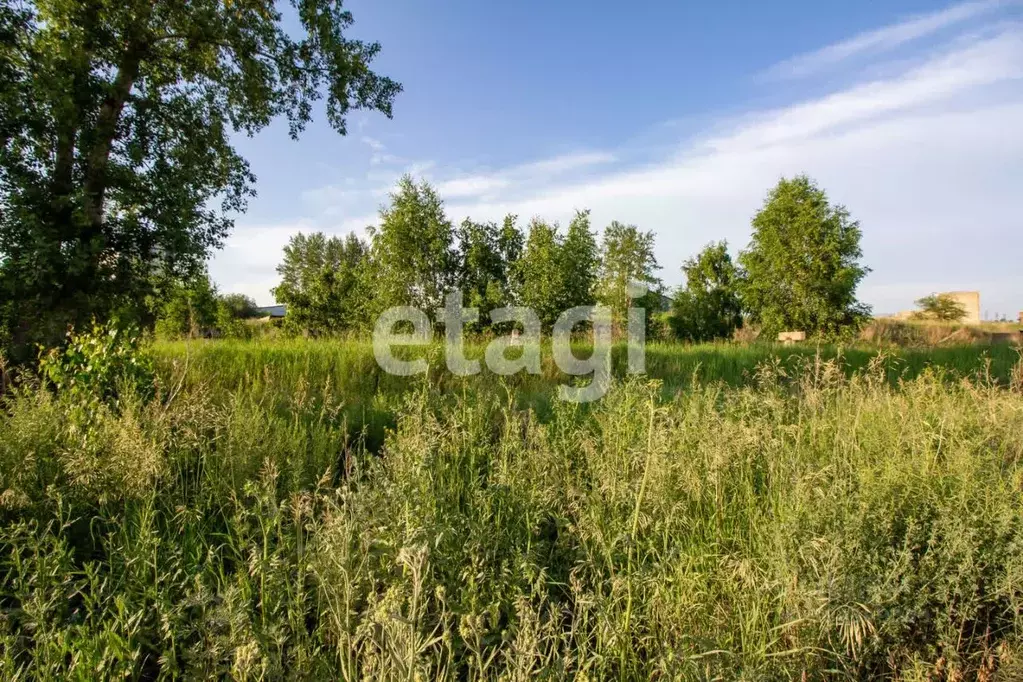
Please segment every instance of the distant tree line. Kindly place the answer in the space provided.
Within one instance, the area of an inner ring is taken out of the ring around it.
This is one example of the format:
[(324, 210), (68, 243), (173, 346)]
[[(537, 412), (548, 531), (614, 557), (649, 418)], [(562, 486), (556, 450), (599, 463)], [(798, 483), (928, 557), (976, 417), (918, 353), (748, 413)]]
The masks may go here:
[(186, 281), (175, 282), (165, 296), (165, 300), (159, 308), (155, 331), (158, 336), (168, 338), (185, 338), (218, 337), (239, 338), (248, 336), (250, 330), (244, 321), (257, 316), (257, 306), (251, 298), (242, 294), (220, 294), (204, 271)]
[[(713, 243), (681, 266), (686, 281), (670, 295), (656, 274), (660, 267), (654, 255), (654, 233), (615, 220), (598, 235), (592, 228), (589, 211), (578, 211), (566, 228), (534, 217), (524, 231), (513, 214), (500, 223), (465, 220), (456, 227), (446, 216), (442, 201), (430, 184), (402, 177), (365, 241), (356, 236), (294, 235), (277, 270), (282, 281), (273, 291), (276, 301), (287, 306), (285, 328), (296, 333), (323, 334), (369, 330), (378, 314), (392, 305), (411, 305), (430, 312), (442, 307), (444, 293), (457, 286), (463, 293), (463, 305), (480, 309), (480, 319), (473, 331), (487, 332), (490, 310), (516, 304), (533, 308), (545, 329), (550, 329), (562, 311), (575, 306), (599, 304), (609, 307), (616, 330), (623, 330), (629, 306), (647, 308), (647, 321), (658, 335), (692, 341), (730, 338), (744, 324), (753, 324), (769, 335), (788, 328), (827, 338), (858, 327), (869, 315), (869, 308), (856, 300), (855, 288), (869, 270), (861, 264), (860, 229), (844, 207), (831, 205), (822, 189), (804, 175), (778, 182), (753, 220), (751, 243), (733, 260), (724, 241)], [(634, 284), (644, 284), (647, 293), (632, 299)]]

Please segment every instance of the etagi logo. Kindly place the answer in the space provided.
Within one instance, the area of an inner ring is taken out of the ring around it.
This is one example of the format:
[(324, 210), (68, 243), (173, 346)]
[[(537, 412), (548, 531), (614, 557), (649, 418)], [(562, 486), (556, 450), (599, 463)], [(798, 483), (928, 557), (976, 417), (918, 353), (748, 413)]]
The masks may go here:
[[(561, 371), (573, 376), (593, 376), (588, 385), (580, 387), (561, 384), (558, 388), (558, 399), (579, 403), (590, 402), (604, 397), (610, 383), (611, 371), (612, 323), (610, 309), (600, 306), (578, 306), (564, 311), (556, 321), (552, 334), (553, 361)], [(490, 317), (494, 323), (516, 323), (523, 329), (494, 339), (485, 348), (485, 361), (490, 371), (505, 377), (523, 371), (540, 375), (541, 323), (536, 313), (529, 307), (511, 306), (491, 310)], [(427, 359), (402, 360), (393, 356), (392, 345), (426, 345), (432, 342), (432, 322), (423, 310), (409, 306), (388, 308), (376, 321), (373, 334), (373, 350), (378, 365), (391, 375), (410, 376), (428, 372)], [(481, 370), (481, 361), (466, 358), (463, 351), (463, 325), (479, 321), (479, 309), (462, 307), (462, 292), (456, 289), (446, 294), (444, 307), (436, 311), (438, 320), (443, 322), (446, 367), (457, 376), (477, 375)], [(645, 372), (645, 340), (646, 312), (644, 308), (630, 307), (627, 316), (628, 373), (641, 374)], [(593, 350), (587, 359), (576, 358), (571, 351), (572, 330), (583, 322), (591, 323)], [(628, 297), (633, 300), (646, 294), (648, 288), (640, 283), (627, 286)], [(394, 328), (401, 323), (412, 326), (413, 332), (397, 333)], [(521, 349), (517, 357), (509, 358), (505, 352), (511, 348)]]

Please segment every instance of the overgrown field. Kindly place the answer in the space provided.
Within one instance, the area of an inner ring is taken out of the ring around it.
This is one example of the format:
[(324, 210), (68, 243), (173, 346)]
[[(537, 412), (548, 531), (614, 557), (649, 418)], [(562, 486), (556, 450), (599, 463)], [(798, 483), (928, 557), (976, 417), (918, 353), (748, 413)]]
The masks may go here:
[(716, 346), (650, 346), (645, 378), (620, 378), (603, 400), (583, 407), (551, 400), (553, 386), (562, 379), (547, 359), (542, 377), (453, 379), (439, 370), (415, 381), (378, 374), (368, 345), (326, 341), (222, 342), (157, 345), (157, 391), (141, 397), (125, 390), (85, 405), (70, 393), (25, 385), (7, 397), (0, 418), (0, 672), (4, 679), (486, 679), (790, 679), (1013, 680), (1023, 676), (1023, 369), (1010, 348), (951, 348), (882, 355), (866, 350)]

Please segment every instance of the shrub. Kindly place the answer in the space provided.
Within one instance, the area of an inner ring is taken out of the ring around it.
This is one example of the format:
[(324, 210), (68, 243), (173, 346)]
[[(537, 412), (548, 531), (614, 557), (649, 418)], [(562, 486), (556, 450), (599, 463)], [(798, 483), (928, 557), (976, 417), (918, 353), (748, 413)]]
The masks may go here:
[(48, 350), (41, 355), (39, 367), (43, 379), (65, 398), (83, 403), (98, 402), (116, 406), (124, 394), (129, 393), (144, 399), (151, 396), (154, 388), (155, 374), (151, 357), (145, 348), (139, 331), (133, 327), (121, 328), (94, 324), (91, 331), (80, 333), (68, 332), (66, 347)]

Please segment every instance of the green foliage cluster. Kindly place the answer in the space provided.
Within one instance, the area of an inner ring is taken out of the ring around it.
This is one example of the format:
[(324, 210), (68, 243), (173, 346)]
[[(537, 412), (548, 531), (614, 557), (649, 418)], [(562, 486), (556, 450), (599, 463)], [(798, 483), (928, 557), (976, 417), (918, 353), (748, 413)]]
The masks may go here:
[(344, 135), (348, 114), (357, 109), (377, 110), (389, 116), (399, 84), (370, 70), (381, 46), (347, 37), (354, 19), (338, 0), (263, 0), (163, 2), (148, 0), (38, 0), (0, 3), (0, 302), (0, 332), (16, 350), (59, 343), (66, 329), (119, 313), (146, 322), (150, 311), (144, 302), (171, 282), (192, 277), (233, 226), (233, 215), (244, 208), (255, 178), (231, 141), (236, 134), (254, 134), (278, 118), (286, 118), (294, 138), (310, 120), (314, 105), (321, 106), (330, 125)]
[(737, 291), (741, 275), (728, 253), (726, 241), (708, 245), (699, 255), (685, 262), (682, 268), (687, 282), (675, 295), (669, 320), (677, 338), (693, 342), (697, 342), (728, 338), (743, 324), (742, 307)]
[(370, 307), (373, 303), (371, 273), (368, 266), (368, 250), (365, 244), (352, 234), (345, 239), (335, 237), (327, 238), (322, 232), (307, 236), (302, 234), (295, 235), (285, 248), (283, 262), (276, 268), (282, 279), (273, 292), (277, 301), (287, 306), (286, 327), (297, 332), (309, 330), (318, 333), (337, 333), (364, 326), (370, 318)]
[(455, 282), (462, 292), (465, 306), (480, 309), (480, 320), (475, 325), (475, 331), (481, 331), (490, 327), (489, 316), (491, 310), (513, 304), (520, 296), (523, 288), (518, 267), (524, 246), (524, 238), (516, 223), (517, 217), (509, 214), (500, 226), (493, 222), (479, 223), (466, 218), (456, 232), (457, 245)]
[(589, 211), (578, 211), (563, 236), (556, 225), (535, 218), (531, 223), (522, 256), (516, 267), (521, 278), (522, 288), (519, 302), (536, 313), (544, 329), (549, 330), (564, 311), (576, 306), (591, 305), (597, 302), (594, 291), (598, 277), (599, 253), (595, 235), (590, 228)]
[[(653, 252), (654, 236), (653, 232), (642, 232), (635, 226), (614, 221), (604, 230), (599, 261), (600, 272), (598, 276), (597, 299), (611, 310), (612, 320), (617, 330), (624, 330), (627, 323), (627, 312), (630, 307), (641, 307), (651, 311), (656, 309), (660, 299), (660, 280), (653, 274), (659, 267)], [(628, 288), (637, 285), (646, 287), (649, 292), (637, 297)], [(651, 321), (651, 315), (647, 314), (647, 321)]]
[[(341, 417), (353, 396), (316, 364), (337, 361), (336, 342), (293, 340), (274, 348), (263, 342), (210, 344), (198, 350), (223, 370), (211, 384), (202, 361), (160, 383), (182, 387), (176, 394), (97, 413), (92, 450), (69, 434), (59, 394), (25, 389), (8, 396), (0, 413), (0, 669), (10, 678), (531, 679), (1017, 679), (1023, 650), (1021, 447), (1023, 366), (1012, 386), (926, 371), (893, 385), (883, 358), (849, 378), (836, 363), (812, 360), (800, 370), (767, 363), (732, 386), (697, 380), (677, 396), (654, 383), (618, 382), (604, 400), (584, 410), (559, 403), (543, 414), (510, 404), (497, 382), (475, 379), (465, 387), (419, 386), (391, 405), (392, 426), (378, 443)], [(361, 381), (364, 373), (354, 365), (336, 368), (338, 377)], [(378, 404), (388, 396), (367, 384), (363, 397)], [(257, 354), (255, 372), (243, 367), (245, 353)], [(675, 345), (676, 358), (701, 351)], [(712, 351), (726, 363), (731, 348)]]
[(869, 269), (860, 264), (862, 253), (860, 246), (861, 230), (844, 206), (831, 206), (824, 191), (805, 175), (783, 180), (769, 193), (764, 206), (752, 221), (753, 233), (751, 242), (738, 258), (743, 271), (738, 289), (741, 300), (752, 321), (760, 325), (769, 336), (785, 330), (802, 330), (817, 336), (834, 336), (848, 330), (854, 330), (869, 318), (869, 308), (856, 301), (856, 288)]
[(155, 373), (152, 359), (137, 329), (99, 326), (94, 324), (90, 331), (77, 333), (69, 332), (63, 347), (47, 350), (40, 356), (39, 369), (43, 380), (71, 403), (79, 405), (106, 404), (116, 407), (123, 395), (146, 398), (153, 396)]
[(548, 330), (566, 308), (596, 303), (601, 258), (587, 212), (579, 212), (562, 235), (557, 226), (534, 219), (526, 235), (517, 227), (516, 216), (509, 215), (500, 223), (480, 223), (467, 218), (455, 229), (446, 217), (442, 202), (430, 184), (405, 176), (391, 196), (391, 203), (380, 211), (380, 225), (371, 228), (368, 245), (350, 234), (344, 240), (319, 234), (294, 236), (285, 250), (284, 260), (278, 268), (283, 282), (273, 291), (277, 301), (287, 306), (287, 327), (294, 331), (316, 334), (370, 329), (378, 314), (388, 307), (398, 305), (413, 306), (431, 313), (442, 307), (445, 293), (456, 286), (462, 291), (463, 305), (480, 309), (480, 321), (473, 327), (478, 333), (490, 329), (489, 311), (512, 304), (532, 307)]
[(252, 299), (242, 294), (220, 295), (204, 271), (188, 279), (172, 282), (162, 296), (163, 302), (158, 311), (155, 329), (157, 336), (164, 338), (198, 338), (205, 337), (244, 338), (250, 336), (250, 328), (244, 322), (256, 315), (256, 306)]

